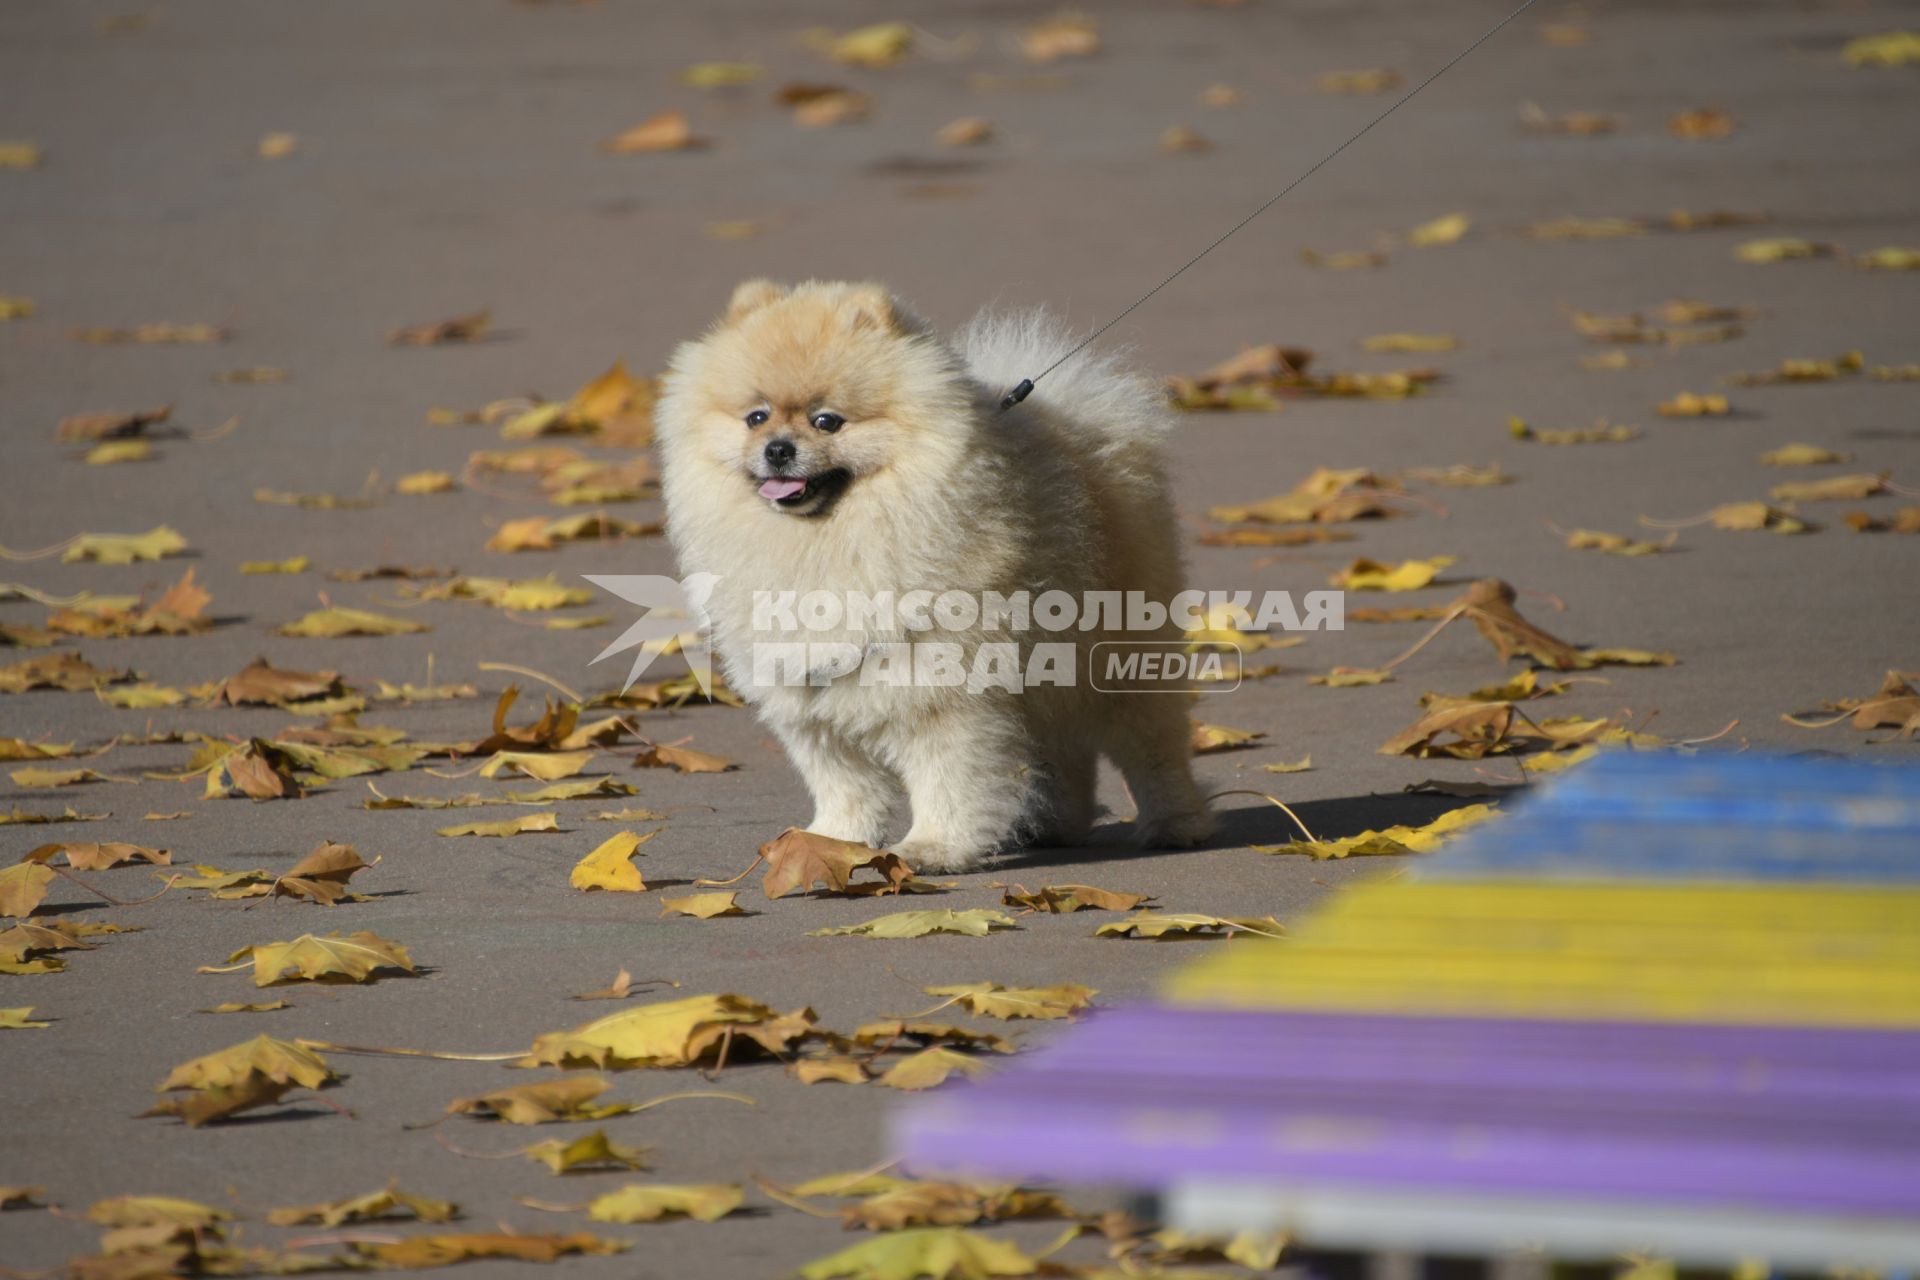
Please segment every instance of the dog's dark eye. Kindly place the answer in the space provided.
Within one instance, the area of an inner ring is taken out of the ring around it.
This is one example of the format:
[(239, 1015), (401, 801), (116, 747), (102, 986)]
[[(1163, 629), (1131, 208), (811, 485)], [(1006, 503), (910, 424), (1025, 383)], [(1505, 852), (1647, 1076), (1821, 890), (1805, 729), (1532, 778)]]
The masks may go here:
[(756, 428), (766, 423), (769, 419), (770, 415), (766, 409), (756, 409), (746, 414), (745, 423), (750, 428)]
[(813, 415), (810, 421), (814, 428), (824, 433), (832, 433), (838, 431), (845, 423), (844, 418), (837, 414), (829, 412), (821, 412)]

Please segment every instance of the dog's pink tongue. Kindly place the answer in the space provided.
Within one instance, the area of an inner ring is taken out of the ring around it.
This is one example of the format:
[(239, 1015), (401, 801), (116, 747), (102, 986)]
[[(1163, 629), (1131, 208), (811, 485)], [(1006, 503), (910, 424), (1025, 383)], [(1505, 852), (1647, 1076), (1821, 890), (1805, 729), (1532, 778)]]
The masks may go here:
[(759, 495), (770, 500), (782, 500), (793, 496), (805, 490), (807, 482), (803, 479), (776, 477), (765, 481), (758, 489)]

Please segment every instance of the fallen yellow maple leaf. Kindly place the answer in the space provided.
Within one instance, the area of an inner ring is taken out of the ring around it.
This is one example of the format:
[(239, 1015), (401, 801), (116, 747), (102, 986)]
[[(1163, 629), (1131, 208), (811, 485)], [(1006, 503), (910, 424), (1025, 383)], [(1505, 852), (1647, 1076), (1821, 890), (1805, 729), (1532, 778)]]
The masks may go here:
[(991, 982), (978, 982), (922, 988), (929, 995), (950, 997), (950, 1002), (958, 1002), (973, 1014), (1006, 1020), (1019, 1019), (1053, 1020), (1067, 1018), (1089, 1006), (1098, 990), (1078, 984), (1062, 984), (1046, 987), (1014, 988)]
[(1408, 243), (1418, 246), (1434, 246), (1455, 243), (1465, 235), (1471, 225), (1470, 217), (1463, 213), (1453, 213), (1432, 220), (1415, 227), (1407, 233)]
[(163, 1092), (184, 1089), (202, 1089), (235, 1085), (254, 1075), (317, 1090), (337, 1077), (320, 1054), (295, 1043), (263, 1035), (176, 1066), (156, 1090)]
[(628, 1146), (613, 1141), (601, 1130), (597, 1130), (570, 1141), (552, 1139), (526, 1147), (520, 1154), (547, 1166), (557, 1176), (581, 1169), (616, 1169), (643, 1170), (648, 1167), (645, 1159), (648, 1149)]
[(276, 629), (278, 634), (289, 636), (331, 638), (354, 636), (386, 636), (425, 632), (432, 629), (425, 624), (353, 608), (334, 606), (313, 611)]
[(1456, 562), (1456, 556), (1439, 556), (1424, 560), (1407, 560), (1393, 566), (1365, 558), (1356, 559), (1345, 568), (1332, 575), (1329, 580), (1331, 585), (1350, 590), (1408, 591), (1420, 589), (1432, 584), (1442, 570)]
[(1095, 937), (1107, 937), (1159, 939), (1189, 937), (1229, 936), (1243, 932), (1269, 937), (1280, 937), (1284, 929), (1272, 916), (1259, 918), (1221, 917), (1192, 913), (1167, 913), (1144, 911), (1125, 920), (1099, 925), (1094, 932)]
[(984, 938), (996, 930), (1019, 928), (1017, 921), (1001, 912), (983, 908), (966, 910), (925, 910), (894, 913), (852, 925), (809, 931), (809, 936), (863, 936), (888, 939), (909, 939), (940, 933)]
[(523, 834), (555, 831), (559, 830), (557, 814), (544, 812), (511, 819), (464, 824), (438, 829), (436, 834), (445, 837), (474, 836), (502, 838)]
[(413, 1270), (437, 1268), (477, 1259), (504, 1259), (535, 1262), (552, 1262), (564, 1256), (601, 1256), (621, 1253), (630, 1247), (627, 1241), (603, 1238), (586, 1233), (559, 1234), (475, 1233), (414, 1236), (398, 1240), (351, 1240), (352, 1259), (383, 1268)]
[(1318, 860), (1344, 858), (1350, 856), (1392, 856), (1431, 852), (1460, 830), (1498, 816), (1499, 810), (1492, 805), (1478, 804), (1451, 810), (1423, 826), (1417, 827), (1398, 825), (1375, 831), (1364, 831), (1353, 836), (1326, 840), (1296, 840), (1283, 845), (1252, 845), (1256, 851), (1272, 854), (1304, 854)]
[(803, 1280), (909, 1280), (928, 1276), (936, 1280), (988, 1280), (992, 1277), (1016, 1277), (1037, 1275), (1040, 1263), (1013, 1243), (955, 1227), (930, 1227), (883, 1233), (875, 1238), (808, 1263), (798, 1272)]
[(989, 1064), (978, 1058), (937, 1045), (922, 1050), (896, 1063), (874, 1081), (877, 1085), (907, 1091), (917, 1091), (938, 1087), (956, 1074), (966, 1078), (977, 1078), (992, 1071)]
[(594, 1198), (587, 1210), (589, 1218), (599, 1222), (629, 1224), (683, 1217), (705, 1222), (717, 1221), (736, 1211), (744, 1200), (743, 1188), (737, 1184), (632, 1184)]
[(600, 1103), (595, 1100), (611, 1086), (602, 1076), (583, 1074), (494, 1090), (474, 1097), (458, 1099), (447, 1107), (447, 1113), (494, 1117), (506, 1123), (523, 1125), (565, 1121), (598, 1120), (633, 1111), (633, 1104), (620, 1102)]
[(710, 892), (676, 897), (665, 897), (661, 899), (662, 915), (685, 915), (704, 920), (726, 916), (739, 916), (749, 914), (737, 904), (738, 893), (732, 892)]
[(723, 1042), (738, 1042), (728, 1055), (750, 1043), (770, 1052), (783, 1052), (790, 1043), (813, 1034), (813, 1013), (805, 1008), (781, 1016), (767, 1005), (733, 994), (711, 994), (683, 998), (626, 1009), (568, 1031), (541, 1035), (518, 1065), (573, 1067), (587, 1066), (616, 1069), (689, 1066), (718, 1053)]
[(380, 971), (391, 969), (412, 973), (417, 970), (404, 946), (362, 930), (349, 936), (304, 934), (290, 941), (255, 945), (239, 949), (230, 955), (227, 964), (253, 968), (255, 986), (262, 987), (290, 981), (342, 981), (358, 983), (372, 981)]
[(275, 1208), (268, 1212), (267, 1221), (276, 1226), (313, 1224), (333, 1228), (351, 1222), (408, 1217), (421, 1222), (436, 1223), (450, 1221), (459, 1216), (459, 1207), (452, 1202), (435, 1200), (407, 1193), (390, 1184), (382, 1189), (341, 1200), (310, 1205)]
[(656, 830), (641, 835), (630, 832), (620, 832), (609, 838), (578, 862), (570, 872), (570, 885), (580, 890), (604, 890), (622, 892), (645, 892), (647, 887), (641, 872), (630, 860), (641, 845), (660, 833)]

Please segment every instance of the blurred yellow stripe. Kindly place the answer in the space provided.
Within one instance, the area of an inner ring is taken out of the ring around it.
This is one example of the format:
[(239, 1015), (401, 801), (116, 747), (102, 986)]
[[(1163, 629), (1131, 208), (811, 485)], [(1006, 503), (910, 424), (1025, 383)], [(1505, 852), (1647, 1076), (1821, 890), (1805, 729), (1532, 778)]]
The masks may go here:
[(1501, 1016), (1920, 1026), (1920, 889), (1824, 886), (1554, 884), (1487, 882), (1393, 882), (1345, 891), (1278, 943), (1243, 939), (1170, 979), (1166, 992), (1175, 1001), (1255, 1007)]

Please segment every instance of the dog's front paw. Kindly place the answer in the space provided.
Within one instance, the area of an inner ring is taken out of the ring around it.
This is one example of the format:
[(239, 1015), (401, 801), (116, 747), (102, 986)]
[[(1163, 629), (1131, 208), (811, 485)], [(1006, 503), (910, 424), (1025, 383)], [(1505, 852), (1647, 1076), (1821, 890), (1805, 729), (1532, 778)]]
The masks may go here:
[(934, 838), (909, 836), (891, 849), (916, 871), (948, 873), (970, 870), (979, 864), (991, 850)]
[(1211, 811), (1202, 811), (1168, 815), (1139, 821), (1135, 835), (1135, 843), (1142, 849), (1164, 849), (1189, 848), (1202, 843), (1214, 835), (1217, 823)]
[(882, 846), (886, 832), (885, 819), (861, 816), (817, 814), (805, 829), (811, 833), (845, 841), (876, 847)]

